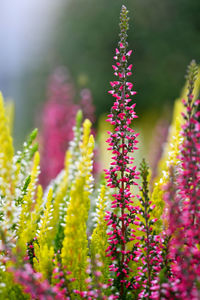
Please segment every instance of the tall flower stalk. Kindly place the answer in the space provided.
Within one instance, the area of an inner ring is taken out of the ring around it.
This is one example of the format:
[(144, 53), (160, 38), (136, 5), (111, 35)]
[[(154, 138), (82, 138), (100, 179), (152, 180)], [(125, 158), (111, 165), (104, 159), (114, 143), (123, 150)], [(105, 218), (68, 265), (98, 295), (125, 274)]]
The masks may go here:
[(70, 81), (69, 76), (66, 70), (62, 67), (58, 67), (55, 71), (50, 77), (47, 89), (47, 95), (48, 101), (45, 103), (42, 114), (42, 132), (41, 141), (43, 144), (41, 160), (41, 169), (40, 182), (45, 188), (53, 178), (55, 178), (64, 166), (65, 153), (73, 136), (73, 131), (72, 129), (75, 124), (75, 120), (76, 114), (79, 108), (79, 106), (73, 103), (74, 93), (74, 89), (73, 85)]
[(134, 110), (135, 104), (130, 105), (131, 99), (129, 98), (137, 92), (132, 91), (133, 84), (127, 80), (131, 74), (132, 64), (128, 65), (128, 60), (133, 50), (127, 50), (128, 46), (127, 40), (128, 20), (127, 16), (128, 12), (125, 6), (122, 6), (120, 17), (120, 35), (119, 48), (116, 49), (116, 54), (114, 57), (116, 64), (112, 66), (114, 70), (114, 74), (118, 80), (110, 82), (112, 88), (109, 92), (115, 99), (112, 107), (111, 112), (108, 116), (108, 120), (114, 127), (113, 132), (108, 132), (110, 136), (107, 141), (109, 145), (108, 150), (112, 151), (113, 156), (109, 171), (105, 169), (107, 181), (107, 185), (114, 190), (111, 211), (106, 214), (107, 225), (110, 227), (109, 238), (109, 246), (107, 250), (107, 255), (111, 257), (112, 263), (109, 270), (114, 274), (114, 285), (119, 294), (120, 299), (125, 299), (129, 289), (133, 289), (130, 277), (131, 270), (128, 263), (134, 258), (130, 250), (130, 243), (133, 239), (131, 236), (132, 231), (131, 226), (135, 218), (135, 210), (132, 199), (134, 197), (130, 190), (132, 185), (137, 185), (135, 180), (138, 179), (138, 173), (135, 166), (132, 166), (133, 158), (129, 155), (137, 149), (136, 145), (138, 136), (130, 126), (133, 119), (137, 117)]
[(93, 123), (95, 120), (95, 109), (92, 102), (92, 95), (89, 89), (82, 89), (79, 96), (78, 94), (79, 102), (75, 101), (76, 97), (76, 92), (73, 85), (67, 70), (63, 67), (58, 67), (49, 78), (47, 89), (47, 100), (43, 109), (42, 116), (42, 134), (40, 137), (42, 144), (41, 153), (42, 151), (41, 162), (41, 170), (40, 181), (44, 188), (49, 184), (51, 180), (57, 176), (64, 166), (65, 153), (73, 137), (73, 127), (75, 126), (76, 114), (81, 109), (83, 113), (83, 120), (88, 119)]
[(144, 159), (140, 165), (140, 174), (142, 182), (141, 184), (140, 209), (140, 224), (136, 230), (141, 231), (140, 237), (140, 241), (137, 251), (140, 265), (137, 269), (140, 276), (141, 286), (142, 290), (139, 294), (139, 299), (156, 299), (157, 294), (157, 287), (159, 274), (161, 270), (164, 266), (163, 257), (164, 239), (164, 235), (157, 234), (158, 231), (157, 218), (153, 218), (155, 205), (152, 205), (152, 201), (150, 200), (149, 185), (149, 180), (150, 178), (148, 165)]
[[(188, 81), (188, 90), (187, 99), (182, 101), (186, 110), (183, 114), (184, 121), (181, 134), (183, 141), (180, 147), (180, 153), (179, 157), (180, 163), (178, 171), (176, 175), (176, 192), (173, 199), (174, 205), (169, 207), (169, 233), (172, 237), (170, 245), (170, 254), (173, 260), (172, 267), (172, 276), (169, 281), (170, 286), (166, 288), (166, 293), (175, 299), (199, 299), (200, 295), (199, 288), (200, 269), (199, 265), (200, 253), (199, 247), (200, 233), (200, 215), (199, 211), (200, 205), (200, 191), (199, 187), (200, 183), (200, 136), (199, 131), (200, 127), (199, 118), (199, 113), (197, 108), (199, 104), (199, 100), (194, 101), (194, 84), (197, 74), (197, 68), (196, 63), (192, 61), (188, 69), (188, 73), (187, 77)], [(168, 202), (168, 193), (165, 197)], [(174, 206), (177, 210), (171, 210)]]
[(198, 285), (196, 286), (200, 273), (200, 268), (197, 262), (200, 258), (199, 242), (200, 238), (200, 215), (199, 211), (200, 207), (200, 191), (199, 187), (200, 183), (200, 136), (199, 132), (200, 126), (196, 109), (199, 103), (199, 100), (195, 101), (193, 99), (193, 94), (194, 84), (197, 73), (197, 68), (196, 63), (192, 61), (188, 69), (188, 91), (187, 100), (182, 102), (187, 110), (183, 115), (185, 121), (182, 127), (182, 132), (183, 142), (180, 148), (180, 162), (181, 162), (179, 174), (177, 180), (179, 189), (176, 198), (177, 205), (181, 206), (181, 213), (178, 219), (179, 223), (178, 231), (175, 236), (172, 245), (171, 251), (174, 252), (176, 258), (176, 263), (173, 269), (179, 281), (178, 288), (181, 297), (191, 297), (191, 299), (196, 299), (200, 297)]

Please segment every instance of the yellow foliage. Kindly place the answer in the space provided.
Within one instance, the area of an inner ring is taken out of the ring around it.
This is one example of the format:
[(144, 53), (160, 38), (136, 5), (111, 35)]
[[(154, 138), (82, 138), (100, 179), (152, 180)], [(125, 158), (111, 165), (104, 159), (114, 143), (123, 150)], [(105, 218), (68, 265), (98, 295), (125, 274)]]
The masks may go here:
[(48, 279), (50, 283), (51, 281), (51, 277), (54, 265), (53, 263), (54, 253), (54, 249), (52, 246), (50, 247), (49, 248), (47, 244), (38, 245), (37, 243), (34, 243), (34, 248), (35, 256), (33, 259), (34, 269), (38, 272), (39, 272), (43, 275), (43, 279)]
[(86, 119), (83, 124), (83, 137), (82, 142), (80, 147), (83, 153), (85, 153), (87, 151), (87, 147), (90, 134), (91, 125), (92, 125), (90, 121), (87, 119)]
[(94, 146), (94, 140), (92, 135), (89, 136), (91, 124), (89, 120), (86, 120), (83, 125), (83, 135), (82, 142), (80, 146), (81, 151), (76, 174), (70, 190), (70, 201), (67, 209), (66, 222), (64, 234), (65, 235), (61, 254), (62, 260), (62, 265), (66, 267), (71, 273), (71, 275), (66, 275), (67, 279), (74, 278), (77, 280), (69, 284), (71, 289), (85, 290), (86, 286), (85, 281), (87, 277), (86, 271), (88, 251), (88, 244), (86, 230), (86, 224), (88, 217), (88, 213), (90, 205), (90, 201), (92, 178), (92, 158)]
[(91, 252), (91, 256), (92, 260), (95, 260), (97, 254), (99, 257), (98, 259), (102, 265), (97, 270), (101, 271), (102, 275), (100, 279), (101, 284), (102, 283), (108, 283), (109, 275), (109, 268), (110, 260), (106, 255), (106, 250), (109, 246), (108, 241), (108, 236), (106, 232), (107, 230), (107, 223), (105, 220), (105, 214), (107, 198), (105, 185), (102, 185), (97, 205), (97, 225), (93, 232), (91, 239), (91, 247), (90, 245)]
[(23, 244), (25, 244), (28, 242), (29, 242), (35, 238), (38, 227), (38, 222), (39, 222), (42, 210), (43, 198), (43, 190), (41, 186), (39, 185), (37, 189), (37, 194), (35, 203), (34, 208), (31, 213), (29, 217), (26, 222), (26, 226), (24, 227), (23, 231), (20, 236), (21, 239)]
[(39, 231), (37, 236), (39, 244), (41, 247), (46, 243), (48, 243), (48, 238), (47, 240), (48, 234), (48, 230), (51, 229), (50, 226), (50, 220), (52, 216), (53, 208), (52, 203), (53, 191), (51, 187), (48, 192), (47, 200), (46, 203), (46, 207), (44, 211), (44, 213), (41, 219), (39, 227)]
[(38, 244), (34, 242), (34, 249), (35, 253), (34, 264), (36, 271), (41, 272), (43, 275), (44, 279), (51, 279), (52, 269), (53, 271), (53, 262), (54, 250), (53, 246), (49, 246), (48, 232), (51, 228), (50, 225), (50, 221), (52, 217), (52, 208), (53, 208), (52, 204), (53, 190), (50, 188), (48, 193), (46, 205), (46, 208), (40, 222), (40, 226), (39, 231), (37, 237)]
[(49, 221), (49, 229), (47, 233), (46, 234), (49, 246), (54, 240), (58, 229), (58, 228), (60, 213), (60, 207), (62, 203), (63, 205), (65, 200), (68, 192), (69, 180), (69, 170), (71, 155), (70, 150), (66, 152), (65, 162), (65, 166), (63, 174), (58, 186), (58, 187), (55, 193), (55, 196), (52, 202), (52, 207), (53, 213), (51, 218)]
[[(31, 173), (31, 180), (29, 184), (27, 189), (27, 193), (24, 196), (22, 201), (23, 201), (22, 205), (21, 212), (19, 219), (18, 230), (19, 239), (21, 238), (20, 235), (22, 235), (23, 232), (27, 225), (26, 225), (30, 218), (31, 213), (33, 210), (35, 202), (34, 197), (35, 199), (35, 194), (36, 184), (38, 179), (39, 171), (39, 167), (40, 159), (39, 152), (36, 152), (34, 156), (33, 165)], [(27, 242), (26, 240), (23, 242)]]
[(15, 106), (13, 101), (9, 99), (9, 101), (7, 101), (5, 105), (5, 109), (6, 115), (8, 119), (8, 123), (11, 135), (13, 131), (14, 121)]
[(0, 92), (0, 189), (2, 194), (7, 196), (9, 199), (9, 195), (12, 195), (13, 191), (12, 180), (13, 182), (13, 168), (12, 163), (14, 152), (13, 143), (12, 138), (10, 134), (9, 123), (7, 118), (5, 114), (5, 112), (2, 94)]

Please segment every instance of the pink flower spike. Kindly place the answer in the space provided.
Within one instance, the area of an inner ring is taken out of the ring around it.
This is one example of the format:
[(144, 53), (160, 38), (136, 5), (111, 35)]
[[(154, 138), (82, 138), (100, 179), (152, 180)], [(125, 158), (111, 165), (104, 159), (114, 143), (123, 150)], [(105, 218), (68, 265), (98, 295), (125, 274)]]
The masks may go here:
[[(128, 43), (126, 42), (127, 36), (125, 28), (128, 28), (127, 9), (122, 5), (121, 18), (121, 22), (125, 27), (121, 27), (119, 46), (117, 50), (118, 61), (116, 61), (116, 66), (120, 68), (113, 74), (118, 76), (118, 83), (113, 82), (111, 85), (114, 92), (109, 92), (115, 99), (111, 112), (107, 117), (112, 119), (111, 124), (115, 125), (113, 129), (109, 134), (110, 138), (107, 141), (113, 156), (111, 154), (110, 172), (106, 171), (107, 179), (107, 185), (110, 189), (114, 188), (112, 195), (113, 199), (111, 205), (111, 212), (105, 216), (110, 234), (108, 240), (110, 247), (107, 255), (109, 256), (112, 262), (110, 269), (111, 272), (117, 271), (115, 277), (119, 277), (119, 285), (118, 289), (119, 299), (123, 299), (123, 290), (133, 288), (129, 276), (132, 271), (128, 262), (135, 260), (135, 255), (130, 254), (126, 244), (131, 241), (135, 241), (135, 248), (139, 247), (136, 241), (136, 235), (133, 236), (131, 230), (137, 212), (133, 205), (133, 200), (136, 196), (131, 192), (133, 186), (137, 185), (136, 181), (138, 177), (136, 171), (131, 169), (133, 164), (132, 155), (136, 149), (136, 135), (134, 131), (130, 126), (135, 116), (134, 105), (129, 105), (133, 84), (126, 78), (131, 75), (131, 71), (132, 65), (127, 66), (126, 62), (132, 51), (127, 52), (127, 47)], [(142, 251), (138, 251), (138, 261)], [(140, 288), (140, 283), (136, 283), (136, 288)], [(137, 278), (133, 279), (137, 282), (141, 281)], [(113, 69), (116, 71), (116, 67)], [(119, 253), (121, 254), (119, 258)]]

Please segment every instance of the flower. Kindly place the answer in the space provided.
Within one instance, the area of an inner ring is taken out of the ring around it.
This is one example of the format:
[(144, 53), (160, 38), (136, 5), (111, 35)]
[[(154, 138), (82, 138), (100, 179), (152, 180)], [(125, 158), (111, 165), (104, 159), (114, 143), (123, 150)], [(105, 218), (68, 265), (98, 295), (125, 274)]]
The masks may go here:
[(112, 263), (110, 266), (110, 271), (115, 274), (114, 285), (122, 298), (127, 293), (129, 289), (133, 289), (133, 284), (130, 283), (130, 274), (131, 270), (129, 266), (129, 262), (134, 259), (135, 255), (132, 255), (128, 249), (127, 244), (132, 241), (130, 225), (134, 222), (136, 209), (133, 205), (133, 196), (130, 190), (132, 185), (136, 185), (139, 173), (133, 165), (133, 159), (131, 155), (137, 148), (137, 134), (130, 126), (133, 119), (138, 118), (134, 110), (135, 104), (130, 104), (131, 100), (131, 94), (136, 93), (132, 90), (133, 84), (126, 79), (131, 75), (131, 66), (128, 66), (128, 61), (131, 51), (127, 51), (128, 44), (127, 40), (128, 20), (127, 16), (128, 12), (125, 6), (122, 6), (120, 18), (120, 34), (119, 49), (116, 49), (116, 55), (114, 58), (116, 61), (116, 66), (112, 66), (115, 72), (114, 75), (118, 77), (117, 80), (110, 83), (112, 88), (109, 92), (114, 98), (114, 103), (107, 121), (114, 126), (113, 132), (109, 132), (109, 137), (107, 141), (109, 145), (108, 150), (112, 151), (112, 160), (109, 170), (105, 170), (107, 181), (107, 186), (115, 190), (111, 207), (111, 212), (107, 212), (106, 218), (109, 229), (109, 236), (108, 241), (110, 245), (107, 250), (107, 256), (111, 257)]

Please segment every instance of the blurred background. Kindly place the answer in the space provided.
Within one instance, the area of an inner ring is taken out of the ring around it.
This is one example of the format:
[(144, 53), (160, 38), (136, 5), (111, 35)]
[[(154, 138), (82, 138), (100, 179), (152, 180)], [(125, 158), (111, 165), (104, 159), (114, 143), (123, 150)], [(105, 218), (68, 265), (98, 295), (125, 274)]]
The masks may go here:
[(0, 38), (1, 42), (0, 61), (0, 89), (6, 99), (12, 99), (15, 104), (14, 136), (16, 146), (21, 144), (28, 132), (35, 126), (41, 126), (40, 115), (44, 104), (48, 99), (48, 79), (58, 66), (65, 66), (68, 79), (73, 86), (73, 100), (76, 105), (79, 101), (80, 91), (86, 88), (90, 90), (96, 111), (96, 121), (95, 126), (103, 129), (101, 124), (102, 116), (109, 111), (113, 100), (107, 93), (109, 86), (109, 81), (113, 79), (112, 67), (114, 51), (118, 41), (119, 24), (119, 14), (122, 3), (129, 9), (130, 24), (129, 35), (129, 47), (134, 50), (131, 60), (134, 65), (134, 75), (132, 79), (139, 94), (135, 97), (137, 103), (136, 110), (139, 116), (137, 127), (145, 132), (148, 147), (154, 140), (150, 130), (160, 122), (166, 126), (170, 118), (170, 114), (174, 99), (178, 97), (183, 86), (186, 67), (193, 58), (198, 62), (200, 50), (200, 0), (57, 0), (0, 0), (1, 15)]

